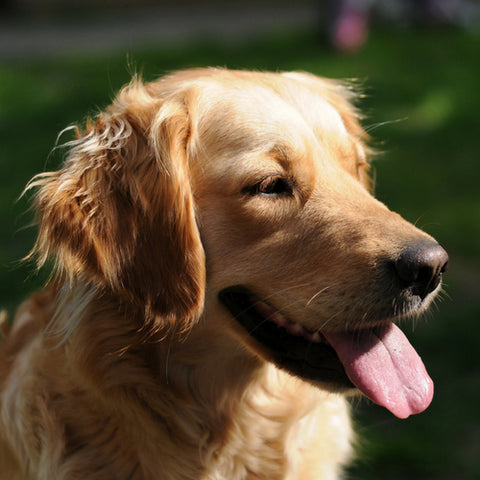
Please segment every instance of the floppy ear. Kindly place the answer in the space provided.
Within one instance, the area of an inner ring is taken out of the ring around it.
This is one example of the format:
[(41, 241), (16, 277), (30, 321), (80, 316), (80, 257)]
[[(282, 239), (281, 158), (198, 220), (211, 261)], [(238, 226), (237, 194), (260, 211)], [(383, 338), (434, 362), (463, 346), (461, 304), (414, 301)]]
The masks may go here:
[(30, 184), (39, 188), (35, 203), (39, 224), (39, 232), (35, 250), (42, 264), (51, 256), (55, 259), (57, 280), (70, 281), (79, 278), (120, 295), (144, 310), (148, 317), (159, 317), (171, 324), (181, 319), (188, 323), (200, 313), (204, 297), (205, 269), (204, 254), (194, 215), (194, 208), (187, 167), (186, 144), (189, 131), (187, 108), (182, 100), (161, 100), (148, 94), (144, 86), (137, 82), (125, 88), (107, 111), (99, 115), (95, 122), (87, 122), (86, 131), (70, 144), (70, 154), (61, 170), (39, 175)]

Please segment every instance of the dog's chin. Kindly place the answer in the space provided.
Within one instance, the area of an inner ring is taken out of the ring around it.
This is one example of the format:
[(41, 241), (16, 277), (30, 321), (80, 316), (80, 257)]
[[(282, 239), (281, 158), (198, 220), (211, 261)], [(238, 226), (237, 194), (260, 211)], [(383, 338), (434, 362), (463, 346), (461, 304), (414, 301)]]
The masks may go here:
[(311, 331), (287, 319), (279, 312), (260, 299), (246, 288), (237, 286), (222, 290), (219, 294), (219, 299), (241, 326), (243, 330), (253, 342), (248, 342), (254, 345), (257, 354), (272, 362), (282, 369), (294, 375), (315, 383), (332, 392), (350, 393), (355, 391), (355, 387), (347, 376), (346, 372), (335, 351), (321, 333)]

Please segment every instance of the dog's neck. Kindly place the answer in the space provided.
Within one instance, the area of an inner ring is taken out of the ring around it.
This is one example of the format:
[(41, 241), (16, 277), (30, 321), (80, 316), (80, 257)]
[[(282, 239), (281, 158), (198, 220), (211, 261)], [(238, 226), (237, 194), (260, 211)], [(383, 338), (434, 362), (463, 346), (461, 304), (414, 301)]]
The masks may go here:
[[(288, 479), (287, 473), (308, 468), (314, 473), (319, 452), (303, 465), (296, 465), (293, 459), (301, 457), (294, 452), (311, 448), (318, 442), (319, 432), (313, 428), (299, 435), (301, 424), (315, 422), (320, 415), (336, 414), (346, 420), (346, 409), (343, 399), (334, 398), (299, 379), (294, 378), (250, 353), (236, 338), (217, 326), (225, 319), (203, 317), (191, 331), (181, 337), (172, 332), (159, 338), (145, 336), (136, 313), (123, 311), (113, 299), (107, 302), (104, 294), (101, 298), (84, 288), (60, 293), (56, 318), (57, 325), (67, 332), (62, 348), (67, 356), (65, 364), (75, 389), (95, 394), (95, 404), (105, 409), (99, 418), (111, 418), (131, 441), (131, 456), (138, 464), (143, 456), (149, 464), (157, 464), (159, 469), (171, 472), (189, 470), (192, 478), (201, 478), (206, 480), (255, 478)], [(343, 456), (348, 447), (349, 431), (338, 432), (329, 428), (319, 436), (338, 436)], [(83, 314), (76, 319), (76, 328), (69, 328), (70, 314), (62, 305), (72, 305), (84, 304)], [(181, 445), (186, 454), (181, 458), (167, 452), (159, 452), (158, 445), (173, 444)], [(141, 418), (151, 420), (139, 426), (137, 416), (132, 414), (140, 409), (146, 413)], [(263, 471), (255, 473), (256, 466), (261, 464)], [(336, 460), (332, 458), (332, 468), (338, 468)], [(94, 417), (94, 411), (85, 413)], [(309, 475), (300, 478), (317, 478)]]

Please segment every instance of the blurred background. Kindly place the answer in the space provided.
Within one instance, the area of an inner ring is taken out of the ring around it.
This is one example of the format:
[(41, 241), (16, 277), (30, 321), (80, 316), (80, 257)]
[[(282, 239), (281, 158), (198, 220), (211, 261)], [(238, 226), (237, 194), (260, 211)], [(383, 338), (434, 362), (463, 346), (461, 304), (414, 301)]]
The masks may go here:
[(59, 131), (107, 106), (117, 90), (139, 71), (147, 81), (174, 69), (196, 66), (215, 66), (275, 70), (304, 70), (330, 77), (355, 80), (361, 84), (364, 95), (359, 106), (366, 115), (364, 124), (381, 154), (375, 161), (376, 195), (390, 207), (437, 238), (449, 250), (451, 261), (442, 296), (425, 319), (406, 329), (435, 382), (436, 395), (430, 409), (418, 416), (402, 421), (366, 401), (354, 406), (359, 442), (357, 460), (345, 476), (349, 479), (480, 480), (480, 186), (479, 140), (480, 136), (480, 2), (471, 0), (299, 1), (133, 0), (0, 0), (0, 306), (12, 312), (16, 304), (45, 279), (46, 271), (36, 275), (33, 267), (19, 261), (31, 249), (35, 234), (27, 199), (17, 200), (25, 184), (35, 173), (56, 168), (62, 160), (62, 152), (52, 152)]

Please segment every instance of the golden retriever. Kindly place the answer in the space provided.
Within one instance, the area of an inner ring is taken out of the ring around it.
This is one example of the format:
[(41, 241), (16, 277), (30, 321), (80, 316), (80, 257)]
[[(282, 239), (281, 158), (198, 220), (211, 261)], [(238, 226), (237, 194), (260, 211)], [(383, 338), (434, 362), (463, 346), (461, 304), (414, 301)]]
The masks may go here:
[(39, 231), (34, 253), (40, 265), (53, 259), (53, 277), (44, 291), (34, 294), (20, 307), (11, 327), (4, 321), (0, 346), (0, 472), (1, 480), (148, 479), (175, 480), (225, 480), (336, 479), (351, 454), (352, 433), (346, 397), (360, 392), (401, 418), (424, 410), (432, 400), (433, 385), (418, 355), (393, 321), (425, 311), (438, 291), (449, 257), (433, 239), (378, 202), (370, 193), (368, 152), (349, 87), (305, 73), (267, 73), (213, 69), (197, 69), (179, 72), (146, 84), (136, 79), (119, 93), (112, 105), (77, 132), (61, 170), (37, 175), (26, 189), (34, 189)]

